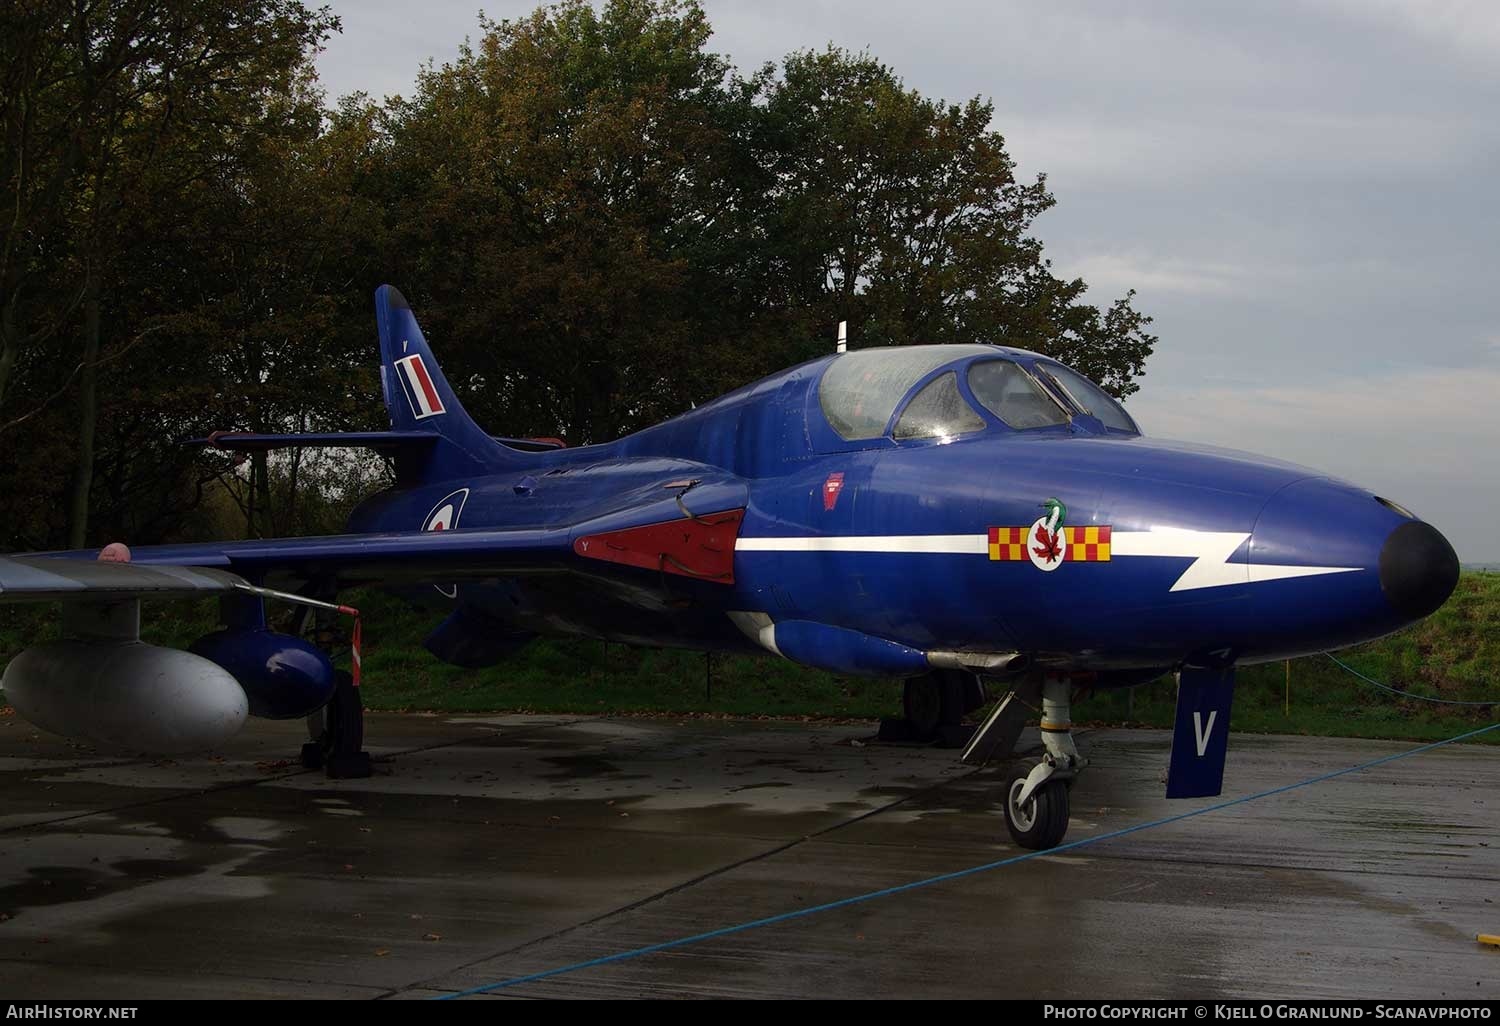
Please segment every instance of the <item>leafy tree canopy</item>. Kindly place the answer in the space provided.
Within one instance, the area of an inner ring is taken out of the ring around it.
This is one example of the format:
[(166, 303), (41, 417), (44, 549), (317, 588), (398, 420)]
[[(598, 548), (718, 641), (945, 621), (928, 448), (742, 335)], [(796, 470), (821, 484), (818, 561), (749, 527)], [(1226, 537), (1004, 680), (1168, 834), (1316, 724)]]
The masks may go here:
[(706, 15), (691, 0), (567, 0), (517, 20), (486, 21), (453, 63), (422, 68), (411, 96), (378, 102), (357, 94), (328, 107), (312, 63), (337, 20), (296, 0), (234, 0), (210, 6), (180, 0), (27, 0), (0, 10), (0, 419), (0, 545), (12, 549), (121, 536), (140, 542), (213, 533), (331, 530), (369, 473), (331, 462), (217, 462), (182, 451), (177, 440), (214, 429), (337, 429), (381, 427), (369, 295), (384, 280), (408, 293), (467, 406), (495, 433), (563, 435), (575, 443), (608, 440), (830, 347), (836, 322), (847, 319), (855, 346), (985, 340), (1055, 354), (1123, 397), (1133, 393), (1155, 341), (1130, 292), (1101, 307), (1087, 302), (1085, 282), (1055, 276), (1032, 226), (1054, 202), (1043, 177), (1020, 179), (984, 100), (950, 103), (923, 96), (869, 53), (799, 49), (777, 64), (742, 72), (713, 50)]

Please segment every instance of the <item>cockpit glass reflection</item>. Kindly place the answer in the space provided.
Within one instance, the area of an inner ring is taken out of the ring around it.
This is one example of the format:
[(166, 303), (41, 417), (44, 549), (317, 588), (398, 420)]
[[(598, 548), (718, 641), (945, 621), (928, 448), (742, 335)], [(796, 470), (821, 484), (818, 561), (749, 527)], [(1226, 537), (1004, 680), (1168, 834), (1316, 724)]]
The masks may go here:
[(973, 364), (969, 370), (968, 383), (976, 399), (1008, 426), (1020, 430), (1066, 424), (1070, 416), (1020, 365), (1008, 360), (989, 360)]

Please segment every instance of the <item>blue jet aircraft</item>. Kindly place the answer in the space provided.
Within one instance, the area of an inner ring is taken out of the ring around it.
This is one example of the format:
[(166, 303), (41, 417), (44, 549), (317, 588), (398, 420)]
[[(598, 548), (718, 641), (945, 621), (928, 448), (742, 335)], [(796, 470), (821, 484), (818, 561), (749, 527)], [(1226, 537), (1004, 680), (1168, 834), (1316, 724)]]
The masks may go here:
[[(312, 607), (334, 608), (340, 588), (376, 583), (446, 605), (449, 613), (425, 642), (435, 657), (465, 667), (498, 663), (539, 633), (578, 635), (642, 645), (761, 652), (837, 673), (906, 679), (904, 733), (967, 746), (967, 762), (1010, 755), (1029, 710), (1040, 707), (1044, 757), (1011, 768), (1001, 802), (1014, 840), (1033, 849), (1057, 845), (1067, 829), (1069, 787), (1084, 764), (1068, 730), (1073, 689), (1129, 687), (1174, 671), (1179, 679), (1178, 714), (1167, 784), (1169, 798), (1220, 793), (1235, 667), (1344, 647), (1392, 632), (1438, 609), (1457, 583), (1459, 562), (1443, 535), (1394, 502), (1297, 465), (1208, 447), (1146, 438), (1122, 406), (1082, 374), (1037, 353), (987, 344), (878, 348), (827, 356), (770, 376), (666, 422), (606, 444), (569, 448), (491, 437), (464, 413), (400, 292), (386, 285), (375, 293), (388, 432), (302, 435), (220, 434), (202, 442), (238, 452), (297, 446), (367, 447), (393, 458), (397, 483), (358, 506), (344, 535), (0, 557), (0, 601), (62, 601), (64, 639), (33, 646), (11, 660), (2, 682), (9, 701), (38, 727), (137, 750), (180, 752), (219, 745), (253, 715), (309, 718), (317, 736), (303, 757), (339, 776), (366, 773), (357, 689), (303, 633)], [(219, 593), (225, 627), (180, 653), (139, 642), (140, 598)], [(303, 603), (303, 623), (288, 634), (268, 628), (264, 602), (277, 597)], [(956, 725), (984, 701), (983, 679), (1010, 692), (970, 739)]]

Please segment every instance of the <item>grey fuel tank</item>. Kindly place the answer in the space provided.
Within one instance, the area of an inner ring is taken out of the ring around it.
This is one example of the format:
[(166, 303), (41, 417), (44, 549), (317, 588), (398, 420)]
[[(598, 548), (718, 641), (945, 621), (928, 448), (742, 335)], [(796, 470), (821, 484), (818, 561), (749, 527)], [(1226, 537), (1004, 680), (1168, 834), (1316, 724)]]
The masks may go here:
[(250, 712), (246, 694), (233, 676), (208, 659), (183, 651), (158, 647), (131, 640), (101, 640), (72, 638), (33, 646), (11, 659), (1, 682), (7, 699), (24, 718), (40, 728), (59, 734), (84, 738), (115, 749), (170, 755), (215, 748), (238, 733)]

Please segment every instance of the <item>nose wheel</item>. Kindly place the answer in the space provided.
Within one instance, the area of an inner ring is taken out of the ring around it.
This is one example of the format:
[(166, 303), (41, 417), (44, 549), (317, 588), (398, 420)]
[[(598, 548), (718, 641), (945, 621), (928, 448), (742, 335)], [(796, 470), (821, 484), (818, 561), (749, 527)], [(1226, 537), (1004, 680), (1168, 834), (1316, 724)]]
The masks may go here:
[(1067, 679), (1045, 678), (1039, 681), (1033, 678), (1022, 682), (995, 709), (973, 737), (961, 760), (967, 764), (984, 766), (991, 758), (1004, 758), (1012, 752), (1038, 693), (1042, 702), (1040, 730), (1045, 754), (1041, 758), (1013, 762), (1002, 786), (1002, 805), (1007, 828), (1016, 844), (1032, 850), (1047, 850), (1060, 844), (1066, 834), (1070, 813), (1069, 791), (1075, 778), (1087, 764), (1078, 751), (1071, 735), (1071, 688)]
[(1070, 813), (1068, 782), (1056, 778), (1048, 779), (1023, 799), (1029, 777), (1041, 764), (1039, 760), (1025, 760), (1015, 765), (1006, 777), (1004, 788), (1004, 815), (1007, 828), (1016, 844), (1032, 850), (1045, 850), (1057, 846), (1066, 834)]

